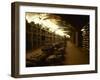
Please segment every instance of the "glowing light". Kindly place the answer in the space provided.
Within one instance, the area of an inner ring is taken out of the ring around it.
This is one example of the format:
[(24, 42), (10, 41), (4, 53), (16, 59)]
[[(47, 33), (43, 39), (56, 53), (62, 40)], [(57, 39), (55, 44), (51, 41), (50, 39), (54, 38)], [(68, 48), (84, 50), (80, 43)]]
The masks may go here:
[(43, 24), (50, 29), (51, 32), (54, 32), (57, 28), (58, 30), (58, 26), (51, 21), (50, 20), (46, 20), (42, 22), (44, 23)]
[[(39, 24), (42, 25), (43, 28), (49, 28), (50, 33), (51, 32), (55, 32), (54, 33), (61, 36), (65, 36), (65, 34), (67, 38), (68, 37), (71, 37), (68, 35), (66, 35), (62, 29), (59, 27), (61, 26), (59, 26), (57, 21), (61, 20), (60, 19), (58, 16), (59, 19), (58, 20), (56, 19), (54, 15), (53, 15), (51, 18), (49, 14), (40, 14), (32, 13), (34, 14), (30, 13), (27, 13), (26, 15), (26, 19), (27, 19), (29, 23), (33, 21), (35, 24)], [(57, 17), (57, 16), (56, 15), (56, 17)], [(49, 18), (48, 19), (48, 17), (49, 17)]]
[(63, 31), (59, 29), (55, 32), (55, 33), (59, 35), (64, 36), (65, 35)]
[(70, 38), (70, 35), (66, 35), (67, 38)]
[(81, 29), (81, 31), (84, 31), (86, 29)]

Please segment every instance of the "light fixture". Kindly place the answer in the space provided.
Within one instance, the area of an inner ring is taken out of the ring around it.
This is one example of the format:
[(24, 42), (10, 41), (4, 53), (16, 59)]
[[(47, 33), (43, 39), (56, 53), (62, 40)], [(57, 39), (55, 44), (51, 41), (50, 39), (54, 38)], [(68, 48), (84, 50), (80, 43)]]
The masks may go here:
[(85, 29), (81, 29), (81, 31), (85, 31)]
[[(46, 28), (50, 29), (47, 31), (52, 32), (53, 32), (58, 35), (63, 36), (67, 35), (64, 33), (65, 31), (61, 29), (67, 28), (66, 29), (68, 28), (63, 26), (62, 28), (60, 24), (60, 27), (57, 23), (57, 21), (58, 20), (54, 19), (49, 18), (51, 19), (47, 18), (51, 15), (47, 14), (33, 14), (33, 16), (26, 15), (26, 20), (27, 18), (28, 22), (32, 22), (32, 20), (35, 24), (39, 24), (43, 27), (41, 28), (48, 29)], [(67, 37), (69, 37), (68, 35)]]

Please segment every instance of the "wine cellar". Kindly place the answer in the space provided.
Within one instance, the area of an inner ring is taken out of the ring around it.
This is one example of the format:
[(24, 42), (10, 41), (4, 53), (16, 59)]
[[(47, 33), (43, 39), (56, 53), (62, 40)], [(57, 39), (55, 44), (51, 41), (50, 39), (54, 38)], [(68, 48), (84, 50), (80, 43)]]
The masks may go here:
[[(67, 15), (55, 14), (57, 15), (52, 14), (34, 13), (27, 13), (26, 22), (26, 67), (44, 66), (49, 66), (66, 65), (84, 64), (89, 64), (89, 30), (89, 24), (87, 24), (89, 21), (89, 16), (73, 15)], [(86, 54), (87, 52), (88, 54)]]
[[(64, 61), (65, 46), (65, 41), (67, 38), (63, 36), (61, 36), (54, 34), (54, 31), (53, 33), (48, 31), (48, 29), (41, 28), (41, 25), (37, 24), (34, 24), (34, 22), (28, 23), (26, 20), (26, 43), (27, 55), (28, 53), (29, 52), (34, 51), (36, 49), (40, 48), (42, 52), (43, 53), (40, 53), (38, 58), (35, 58), (35, 55), (34, 58), (35, 59), (30, 59), (26, 58), (27, 60), (27, 64), (28, 68), (30, 66), (38, 66), (39, 63), (40, 66), (40, 64), (42, 65), (46, 64), (44, 65), (52, 65), (56, 64), (55, 65), (59, 64), (63, 64), (62, 61), (63, 59)], [(35, 61), (34, 60), (38, 63), (37, 64), (36, 64), (31, 63)], [(37, 53), (36, 57), (39, 55)], [(40, 57), (40, 61), (39, 59)], [(40, 55), (41, 54), (43, 55)]]
[(82, 46), (85, 50), (89, 51), (89, 25), (90, 24), (86, 25), (82, 28), (82, 38), (83, 36), (82, 42)]

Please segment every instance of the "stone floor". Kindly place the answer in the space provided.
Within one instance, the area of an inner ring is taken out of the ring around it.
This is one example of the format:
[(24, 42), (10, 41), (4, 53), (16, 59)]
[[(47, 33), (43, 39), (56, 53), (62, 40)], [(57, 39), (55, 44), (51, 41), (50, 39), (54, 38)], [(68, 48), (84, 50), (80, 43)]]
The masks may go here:
[[(89, 53), (88, 53), (75, 45), (75, 44), (70, 41), (67, 41), (66, 48), (66, 49), (65, 53), (66, 51), (65, 56), (64, 65), (74, 65), (85, 64), (89, 64)], [(43, 53), (42, 52), (40, 48), (39, 48), (35, 50), (26, 54), (26, 58), (29, 59), (35, 59), (33, 58), (39, 55)]]
[(89, 64), (89, 53), (88, 53), (85, 51), (81, 49), (76, 46), (75, 47), (75, 43), (74, 45), (71, 41), (67, 41), (67, 44), (65, 58), (66, 56), (65, 60), (65, 64), (71, 65), (78, 64)]

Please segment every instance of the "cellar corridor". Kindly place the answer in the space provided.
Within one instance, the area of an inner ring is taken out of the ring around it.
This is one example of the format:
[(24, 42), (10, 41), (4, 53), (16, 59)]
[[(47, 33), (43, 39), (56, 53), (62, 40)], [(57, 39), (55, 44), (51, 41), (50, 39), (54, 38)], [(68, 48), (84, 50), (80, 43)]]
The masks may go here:
[[(65, 55), (64, 53), (65, 58), (63, 62), (64, 64), (69, 65), (76, 65), (85, 64), (89, 64), (89, 59), (88, 61), (89, 57), (89, 53), (81, 48), (77, 47), (73, 42), (69, 41), (68, 40), (66, 46), (65, 51)], [(29, 52), (26, 54), (27, 58), (28, 58), (31, 59), (29, 58), (34, 59), (34, 57), (38, 57), (40, 56), (38, 55), (43, 56), (42, 53), (41, 48), (39, 48), (31, 52)], [(51, 57), (53, 57), (52, 55)], [(52, 52), (51, 51), (51, 53), (52, 53)]]
[(50, 66), (67, 65), (74, 65), (89, 64), (89, 55), (90, 57), (89, 48), (89, 36), (90, 38), (89, 31), (89, 26), (90, 28), (89, 21), (89, 16), (87, 15), (74, 15), (58, 14), (34, 13), (27, 12), (26, 15), (26, 67), (30, 67), (45, 66)]
[(88, 52), (84, 51), (80, 48), (79, 48), (76, 46), (75, 45), (73, 42), (69, 41), (67, 42), (66, 53), (66, 57), (65, 55), (66, 59), (65, 57), (66, 61), (65, 59), (65, 64), (71, 65), (74, 64), (72, 65), (76, 64), (74, 65), (81, 64), (88, 64), (89, 63), (88, 59), (89, 55)]

